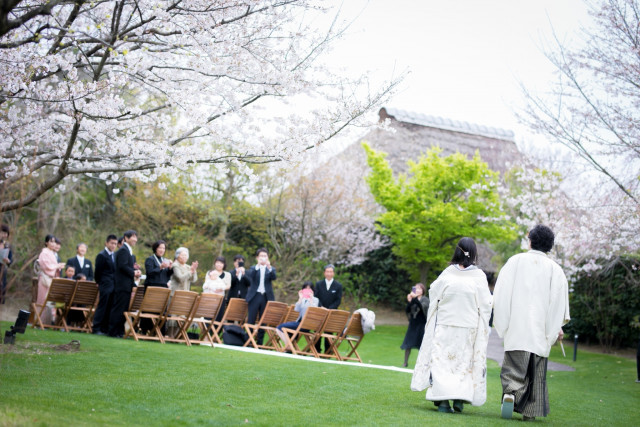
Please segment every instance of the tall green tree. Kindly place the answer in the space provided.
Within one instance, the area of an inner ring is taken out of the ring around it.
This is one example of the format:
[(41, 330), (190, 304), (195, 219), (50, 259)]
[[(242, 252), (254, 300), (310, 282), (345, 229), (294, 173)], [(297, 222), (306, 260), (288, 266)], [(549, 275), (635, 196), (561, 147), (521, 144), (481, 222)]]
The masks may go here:
[(363, 143), (371, 173), (366, 178), (375, 200), (387, 210), (377, 217), (378, 230), (392, 240), (394, 253), (400, 259), (401, 265), (414, 277), (426, 283), (447, 265), (459, 238), (467, 236), (479, 241), (489, 242), (512, 241), (515, 237), (514, 226), (502, 211), (498, 190), (498, 173), (491, 170), (477, 152), (471, 161), (459, 153), (442, 158), (440, 148), (434, 148), (426, 152), (417, 162), (408, 161), (409, 172), (395, 177), (384, 153), (375, 151), (367, 144)]

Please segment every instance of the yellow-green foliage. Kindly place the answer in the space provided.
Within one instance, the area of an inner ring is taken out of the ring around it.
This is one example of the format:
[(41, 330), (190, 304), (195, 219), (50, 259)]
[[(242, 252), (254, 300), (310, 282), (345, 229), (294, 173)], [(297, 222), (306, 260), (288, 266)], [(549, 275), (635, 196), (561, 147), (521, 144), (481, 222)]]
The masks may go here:
[(503, 214), (497, 189), (499, 173), (490, 170), (477, 152), (471, 161), (459, 153), (443, 157), (439, 148), (430, 149), (416, 162), (408, 161), (409, 175), (401, 174), (395, 178), (384, 153), (375, 151), (363, 142), (371, 172), (367, 180), (375, 200), (387, 210), (377, 217), (379, 231), (392, 239), (394, 252), (403, 261), (403, 267), (415, 277), (423, 281), (433, 279), (449, 262), (456, 244), (461, 237), (471, 237), (477, 240), (490, 242), (511, 241), (515, 237), (514, 226)]

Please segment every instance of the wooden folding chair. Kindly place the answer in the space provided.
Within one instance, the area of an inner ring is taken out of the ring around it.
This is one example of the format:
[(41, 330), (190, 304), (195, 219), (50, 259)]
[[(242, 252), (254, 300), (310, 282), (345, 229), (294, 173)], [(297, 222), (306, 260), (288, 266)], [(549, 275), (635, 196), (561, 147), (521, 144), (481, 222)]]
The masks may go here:
[[(156, 340), (164, 343), (164, 338), (160, 330), (159, 326), (167, 306), (171, 290), (167, 288), (155, 287), (148, 287), (144, 294), (139, 310), (132, 312), (126, 311), (124, 315), (129, 328), (126, 332), (124, 338), (132, 335), (137, 342), (139, 339), (150, 340)], [(141, 319), (150, 319), (152, 322), (152, 327), (148, 334), (139, 333), (137, 330)]]
[(325, 353), (319, 353), (320, 358), (335, 358), (340, 360), (340, 356), (333, 344), (342, 336), (349, 321), (350, 312), (344, 310), (330, 309), (324, 325), (322, 334), (317, 338), (320, 340), (324, 338), (326, 339), (325, 346), (327, 341), (329, 342), (329, 348), (325, 349)]
[(132, 291), (129, 308), (128, 312), (133, 312), (138, 311), (141, 305), (145, 292), (145, 287), (133, 287)]
[(282, 322), (283, 323), (287, 323), (297, 321), (298, 318), (300, 314), (299, 312), (295, 310), (295, 305), (293, 304), (289, 306), (288, 311), (285, 316)]
[[(286, 303), (274, 301), (268, 301), (264, 311), (258, 323), (254, 324), (245, 323), (244, 328), (249, 336), (249, 340), (245, 342), (244, 347), (250, 345), (256, 348), (275, 350), (279, 349), (277, 338), (276, 327), (280, 324), (285, 322), (282, 321), (288, 312), (289, 307)], [(264, 344), (258, 345), (255, 339), (260, 330), (265, 331), (268, 337), (267, 342)]]
[[(351, 318), (347, 327), (342, 335), (336, 341), (332, 346), (335, 352), (340, 355), (340, 360), (356, 360), (362, 363), (362, 361), (357, 351), (357, 349), (364, 336), (364, 332), (362, 328), (362, 321), (360, 313), (354, 313)], [(351, 348), (348, 354), (344, 356), (339, 353), (339, 348), (342, 342), (347, 341)], [(355, 353), (355, 357), (351, 356)]]
[(241, 327), (245, 322), (248, 310), (248, 304), (246, 300), (239, 298), (231, 298), (222, 319), (219, 321), (213, 321), (212, 326), (213, 331), (212, 335), (213, 339), (219, 343), (222, 343), (220, 336), (223, 330), (223, 326), (236, 323)]
[(217, 316), (223, 304), (224, 296), (210, 293), (204, 293), (200, 295), (191, 320), (192, 324), (196, 324), (200, 330), (199, 340), (190, 340), (191, 343), (206, 344), (210, 344), (213, 348), (214, 342), (214, 338), (212, 337), (213, 327), (213, 322)]
[[(292, 354), (312, 355), (318, 358), (318, 354), (315, 348), (315, 343), (322, 332), (322, 329), (329, 312), (328, 309), (320, 307), (309, 307), (306, 311), (297, 329), (282, 328), (282, 332), (284, 332), (292, 346)], [(299, 341), (303, 336), (308, 344), (302, 349), (300, 348)], [(287, 343), (285, 343), (285, 349)]]
[(196, 304), (199, 296), (197, 292), (184, 290), (176, 290), (166, 311), (161, 320), (159, 327), (161, 329), (167, 321), (176, 321), (178, 327), (178, 331), (176, 337), (164, 336), (164, 342), (183, 342), (188, 346), (192, 346), (187, 334), (187, 330), (191, 323), (192, 316), (194, 312), (194, 304)]
[(56, 311), (58, 312), (67, 313), (68, 305), (72, 298), (76, 287), (76, 280), (58, 278), (53, 278), (45, 300), (42, 305), (37, 304), (36, 302), (32, 303), (32, 309), (35, 314), (34, 319), (33, 328), (40, 327), (40, 329), (44, 330), (44, 328), (63, 329), (69, 328), (64, 315), (57, 314), (56, 319), (54, 324), (44, 324), (42, 320), (42, 315), (47, 306), (47, 302), (56, 303), (60, 303), (64, 304), (63, 308)]
[(91, 322), (95, 306), (96, 306), (99, 293), (99, 288), (97, 282), (80, 280), (77, 283), (75, 292), (69, 304), (67, 314), (74, 312), (81, 312), (83, 316), (83, 320), (81, 326), (68, 326), (67, 330), (75, 330), (90, 333), (92, 332), (92, 326)]

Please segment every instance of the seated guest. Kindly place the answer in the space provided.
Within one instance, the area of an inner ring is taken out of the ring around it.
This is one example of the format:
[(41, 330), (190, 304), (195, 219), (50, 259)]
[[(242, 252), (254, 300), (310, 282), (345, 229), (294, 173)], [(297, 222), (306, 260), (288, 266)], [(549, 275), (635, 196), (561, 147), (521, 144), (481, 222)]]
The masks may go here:
[(168, 288), (170, 279), (173, 273), (172, 262), (168, 259), (162, 258), (166, 251), (166, 242), (163, 240), (157, 240), (152, 246), (153, 254), (146, 259), (145, 266), (146, 278), (144, 284), (145, 287), (151, 286)]
[(64, 271), (64, 278), (76, 280), (74, 279), (75, 273), (75, 269), (74, 267), (70, 265), (66, 265), (66, 267)]
[(87, 250), (87, 245), (83, 243), (78, 244), (76, 249), (77, 253), (73, 258), (68, 259), (66, 264), (75, 267), (75, 276), (73, 278), (77, 280), (77, 275), (81, 273), (85, 275), (88, 280), (93, 281), (94, 277), (93, 268), (90, 260), (85, 258)]
[(170, 287), (172, 291), (172, 295), (177, 290), (189, 290), (191, 285), (197, 281), (197, 273), (198, 261), (194, 261), (190, 266), (186, 263), (189, 257), (189, 252), (187, 248), (181, 247), (175, 251), (175, 260), (172, 265), (172, 270), (173, 270), (170, 281)]
[(76, 280), (79, 280), (86, 281), (89, 279), (82, 273), (80, 273), (76, 275)]
[(312, 282), (306, 281), (299, 292), (299, 299), (296, 303), (294, 309), (300, 314), (295, 322), (288, 322), (278, 325), (276, 329), (277, 334), (285, 344), (285, 350), (292, 350), (290, 341), (286, 333), (281, 330), (284, 328), (293, 329), (297, 329), (308, 307), (319, 307), (319, 302), (318, 298), (314, 296), (314, 286)]

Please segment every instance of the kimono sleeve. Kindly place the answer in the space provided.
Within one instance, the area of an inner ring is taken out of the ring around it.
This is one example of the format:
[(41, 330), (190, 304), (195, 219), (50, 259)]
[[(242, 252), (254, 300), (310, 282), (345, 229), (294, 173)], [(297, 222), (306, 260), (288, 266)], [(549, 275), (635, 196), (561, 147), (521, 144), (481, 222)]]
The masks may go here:
[(555, 264), (549, 296), (549, 310), (548, 310), (545, 324), (546, 338), (549, 345), (553, 345), (556, 340), (561, 327), (570, 321), (568, 294), (568, 283), (565, 274), (559, 266)]
[(511, 303), (514, 283), (517, 270), (517, 261), (512, 258), (510, 258), (500, 272), (497, 279), (493, 296), (493, 302), (494, 312), (493, 325), (500, 337), (504, 337), (510, 323), (511, 311)]

